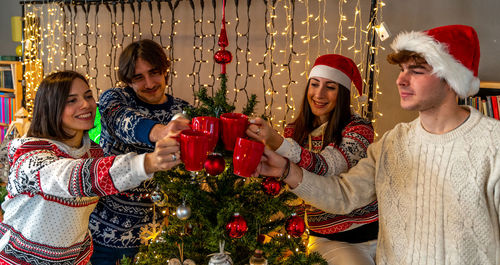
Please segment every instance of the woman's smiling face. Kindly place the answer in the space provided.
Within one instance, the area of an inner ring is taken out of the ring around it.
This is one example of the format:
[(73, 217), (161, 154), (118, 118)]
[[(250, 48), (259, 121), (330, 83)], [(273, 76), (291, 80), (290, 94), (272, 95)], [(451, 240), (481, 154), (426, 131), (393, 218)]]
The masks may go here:
[(307, 99), (311, 109), (311, 111), (319, 120), (321, 124), (328, 121), (329, 114), (333, 111), (336, 105), (339, 87), (338, 83), (326, 78), (318, 77), (311, 77), (309, 83), (307, 95)]

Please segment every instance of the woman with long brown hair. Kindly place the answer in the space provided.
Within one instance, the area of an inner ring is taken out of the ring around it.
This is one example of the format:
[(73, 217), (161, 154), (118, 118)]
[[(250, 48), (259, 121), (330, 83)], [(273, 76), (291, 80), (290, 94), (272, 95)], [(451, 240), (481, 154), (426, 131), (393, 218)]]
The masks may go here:
[(8, 195), (1, 207), (5, 210), (4, 219), (0, 224), (0, 264), (88, 264), (93, 249), (92, 240), (88, 227), (90, 214), (94, 208), (100, 196), (114, 194), (137, 186), (143, 181), (151, 178), (155, 171), (167, 170), (180, 163), (178, 143), (174, 139), (167, 137), (157, 141), (155, 151), (140, 155), (133, 153), (116, 156), (103, 157), (103, 150), (96, 144), (91, 142), (87, 132), (93, 127), (96, 110), (96, 103), (85, 77), (75, 71), (63, 71), (51, 74), (42, 80), (36, 95), (32, 122), (25, 138), (16, 138), (8, 144), (8, 156), (10, 167), (10, 173), (7, 187)]
[[(362, 83), (360, 74), (354, 62), (346, 57), (334, 54), (327, 54), (317, 58), (309, 76), (302, 105), (300, 112), (294, 122), (285, 126), (284, 138), (270, 126), (267, 122), (260, 118), (252, 119), (247, 133), (250, 137), (262, 141), (271, 149), (306, 170), (325, 177), (339, 174), (354, 166), (360, 159), (366, 156), (367, 147), (373, 140), (373, 128), (369, 122), (352, 113), (350, 102), (350, 90), (352, 82), (361, 95)], [(377, 202), (375, 201), (346, 215), (340, 215), (330, 214), (305, 203), (298, 207), (298, 214), (305, 216), (310, 233), (309, 249), (320, 253), (330, 264), (341, 265), (375, 264), (374, 258), (378, 228)]]

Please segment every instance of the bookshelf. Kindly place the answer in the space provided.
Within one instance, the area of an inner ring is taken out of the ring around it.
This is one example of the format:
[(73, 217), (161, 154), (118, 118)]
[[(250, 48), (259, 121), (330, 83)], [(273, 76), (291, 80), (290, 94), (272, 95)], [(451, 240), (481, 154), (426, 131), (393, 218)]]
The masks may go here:
[(10, 123), (14, 118), (16, 111), (22, 107), (23, 94), (22, 81), (22, 63), (18, 61), (0, 61), (0, 132), (0, 140), (3, 140), (4, 134)]
[(496, 119), (500, 121), (500, 82), (482, 81), (480, 83), (480, 90), (475, 96), (467, 98), (461, 103), (467, 105), (474, 107), (485, 115)]

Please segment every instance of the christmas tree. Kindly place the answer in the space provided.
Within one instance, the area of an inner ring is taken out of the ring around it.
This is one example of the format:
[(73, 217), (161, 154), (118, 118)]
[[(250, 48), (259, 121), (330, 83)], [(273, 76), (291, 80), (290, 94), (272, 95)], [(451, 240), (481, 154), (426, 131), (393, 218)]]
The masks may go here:
[[(328, 264), (318, 253), (307, 253), (305, 227), (304, 219), (294, 214), (295, 207), (290, 206), (290, 202), (297, 199), (295, 195), (284, 190), (283, 184), (273, 178), (257, 177), (241, 177), (233, 174), (233, 152), (225, 149), (218, 135), (213, 138), (219, 140), (214, 153), (208, 156), (203, 170), (194, 172), (187, 171), (183, 164), (167, 172), (156, 173), (155, 180), (159, 189), (150, 195), (156, 207), (162, 207), (166, 216), (164, 224), (155, 223), (143, 228), (141, 239), (145, 244), (134, 260), (123, 260), (121, 264), (146, 264), (150, 265), (161, 264), (248, 264), (252, 256), (253, 261), (260, 260), (259, 264)], [(221, 32), (219, 36), (218, 44), (221, 48), (214, 56), (214, 60), (221, 65), (220, 86), (214, 97), (208, 96), (206, 88), (201, 87), (196, 96), (200, 105), (186, 110), (187, 118), (202, 117), (214, 117), (219, 118), (222, 114), (234, 112), (235, 106), (227, 103), (226, 66), (232, 59), (231, 53), (225, 49), (228, 43), (225, 26), (224, 0)], [(254, 114), (254, 108), (257, 102), (255, 95), (251, 95), (242, 113), (247, 116)], [(262, 262), (266, 257), (267, 263)]]
[[(165, 212), (172, 213), (166, 215), (166, 224), (161, 229), (158, 223), (145, 230), (142, 238), (145, 243), (133, 264), (165, 264), (174, 257), (182, 262), (189, 259), (198, 264), (208, 264), (211, 253), (218, 253), (221, 242), (225, 243), (225, 248), (235, 264), (247, 264), (255, 250), (261, 250), (270, 264), (328, 264), (316, 253), (307, 254), (303, 219), (293, 215), (295, 209), (288, 204), (297, 197), (286, 191), (282, 184), (271, 178), (260, 177), (256, 178), (244, 178), (233, 174), (232, 152), (224, 149), (220, 140), (214, 152), (220, 154), (210, 155), (205, 165), (206, 169), (198, 172), (189, 172), (181, 165), (170, 171), (155, 174), (155, 179), (161, 192), (152, 194), (152, 198), (156, 203), (156, 207), (164, 207)], [(215, 117), (234, 111), (235, 107), (227, 103), (226, 94), (226, 75), (220, 74), (221, 87), (214, 97), (208, 97), (206, 89), (202, 89), (196, 94), (201, 103), (200, 107), (188, 109), (186, 114), (190, 117), (207, 116)], [(250, 116), (257, 101), (252, 95), (242, 113)], [(130, 260), (124, 260), (122, 264), (132, 264)]]

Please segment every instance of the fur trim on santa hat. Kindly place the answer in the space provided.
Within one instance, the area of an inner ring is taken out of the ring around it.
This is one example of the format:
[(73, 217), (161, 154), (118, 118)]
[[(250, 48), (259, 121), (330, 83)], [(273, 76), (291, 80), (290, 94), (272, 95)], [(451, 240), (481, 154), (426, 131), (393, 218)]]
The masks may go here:
[(363, 81), (360, 74), (356, 64), (349, 58), (338, 54), (326, 54), (318, 57), (315, 61), (314, 65), (309, 74), (309, 78), (318, 77), (326, 78), (336, 82), (345, 87), (349, 90), (351, 90), (351, 83), (353, 83), (359, 95), (362, 96), (362, 89)]
[(437, 41), (432, 37), (422, 32), (416, 32), (412, 31), (399, 34), (394, 40), (390, 47), (396, 52), (404, 50), (417, 52), (422, 56), (433, 69), (433, 74), (446, 80), (447, 82), (457, 94), (461, 98), (474, 95), (479, 91), (479, 80), (470, 69), (466, 67), (449, 53), (446, 45)]
[(339, 70), (335, 68), (325, 65), (315, 65), (311, 70), (309, 76), (309, 78), (318, 77), (326, 78), (334, 81), (342, 85), (348, 89), (350, 90), (351, 84), (351, 80), (346, 74)]

